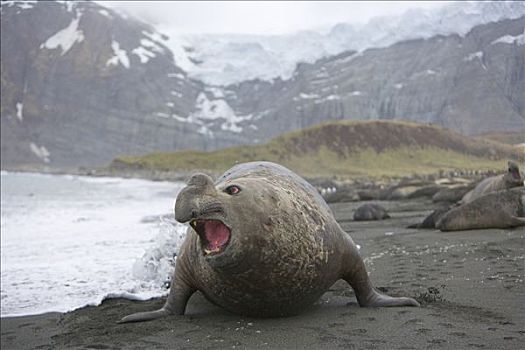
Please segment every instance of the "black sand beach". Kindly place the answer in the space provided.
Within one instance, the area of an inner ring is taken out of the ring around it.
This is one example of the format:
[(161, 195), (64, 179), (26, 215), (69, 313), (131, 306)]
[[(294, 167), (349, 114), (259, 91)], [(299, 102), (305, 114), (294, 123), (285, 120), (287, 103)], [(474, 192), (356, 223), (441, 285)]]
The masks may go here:
[(65, 314), (52, 313), (41, 315), (1, 319), (1, 349), (306, 349), (522, 349), (525, 344), (525, 229), (502, 230), (494, 229), (444, 233), (436, 230), (405, 229), (407, 225), (421, 221), (433, 206), (429, 201), (406, 200), (393, 202), (380, 202), (390, 211), (391, 219), (375, 222), (355, 222), (351, 220), (353, 211), (361, 203), (344, 203), (331, 205), (338, 221), (359, 245), (372, 280), (376, 287), (393, 295), (414, 297), (423, 305), (419, 308), (406, 307), (369, 309), (358, 307), (352, 290), (340, 280), (312, 307), (299, 316), (275, 319), (254, 319), (231, 314), (212, 305), (198, 293), (191, 298), (185, 315), (136, 324), (116, 324), (117, 320), (130, 313), (155, 309), (163, 305), (163, 300), (138, 302), (120, 299), (108, 300), (98, 307), (87, 307)]

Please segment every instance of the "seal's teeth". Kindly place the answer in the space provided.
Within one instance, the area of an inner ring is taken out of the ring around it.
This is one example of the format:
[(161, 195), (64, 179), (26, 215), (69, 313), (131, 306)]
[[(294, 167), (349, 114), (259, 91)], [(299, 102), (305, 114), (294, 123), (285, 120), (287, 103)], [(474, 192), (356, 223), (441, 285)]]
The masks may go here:
[(210, 255), (208, 254), (220, 252), (220, 248), (216, 248), (211, 250), (205, 248), (203, 249), (205, 254), (206, 255)]

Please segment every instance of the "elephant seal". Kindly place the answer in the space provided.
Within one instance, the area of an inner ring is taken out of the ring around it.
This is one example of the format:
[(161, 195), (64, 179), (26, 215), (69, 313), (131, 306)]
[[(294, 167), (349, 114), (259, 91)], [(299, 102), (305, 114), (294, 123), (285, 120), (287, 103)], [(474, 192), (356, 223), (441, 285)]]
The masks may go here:
[(488, 193), (515, 187), (523, 187), (523, 183), (524, 179), (521, 177), (518, 165), (514, 162), (508, 160), (508, 168), (505, 174), (489, 177), (478, 183), (475, 188), (465, 194), (461, 200), (460, 204), (468, 203)]
[(356, 209), (353, 216), (354, 220), (357, 221), (382, 220), (390, 217), (385, 208), (378, 204), (371, 203), (367, 203), (362, 205)]
[(442, 189), (440, 190), (432, 196), (432, 202), (437, 203), (447, 202), (448, 203), (455, 203), (459, 201), (463, 198), (465, 194), (472, 190), (477, 185), (476, 181), (474, 183), (447, 188)]
[(472, 201), (453, 208), (440, 217), (436, 223), (436, 227), (442, 231), (451, 231), (475, 229), (496, 228), (507, 228), (525, 225), (525, 188), (515, 188), (511, 189), (489, 193)]
[(441, 205), (430, 214), (420, 223), (407, 226), (407, 228), (411, 228), (426, 229), (435, 228), (436, 226), (435, 225), (438, 220), (454, 206), (444, 203), (441, 204)]
[(313, 186), (291, 171), (277, 164), (266, 162), (252, 162), (237, 165), (227, 171), (214, 183), (209, 176), (202, 174), (193, 175), (184, 189), (178, 195), (175, 206), (175, 217), (177, 221), (190, 223), (186, 238), (180, 249), (169, 294), (164, 306), (156, 311), (136, 313), (123, 318), (120, 322), (146, 321), (169, 315), (183, 315), (190, 296), (198, 289), (211, 302), (233, 313), (257, 317), (278, 317), (298, 314), (313, 303), (339, 279), (347, 281), (354, 290), (360, 306), (374, 307), (387, 306), (419, 306), (418, 302), (408, 297), (392, 297), (382, 294), (373, 288), (362, 259), (354, 242), (339, 226), (327, 204)]

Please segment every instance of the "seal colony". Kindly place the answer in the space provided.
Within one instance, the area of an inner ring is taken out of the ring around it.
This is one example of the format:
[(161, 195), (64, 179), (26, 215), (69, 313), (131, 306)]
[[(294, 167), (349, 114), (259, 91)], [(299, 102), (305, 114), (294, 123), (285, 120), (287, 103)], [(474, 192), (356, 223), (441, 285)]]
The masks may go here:
[(439, 218), (436, 223), (436, 227), (442, 231), (453, 231), (490, 228), (511, 228), (525, 225), (525, 188), (521, 187), (492, 192), (477, 198), (469, 202), (456, 207), (448, 211)]
[(508, 161), (508, 168), (506, 173), (486, 178), (480, 182), (464, 195), (460, 201), (451, 205), (443, 204), (424, 219), (422, 223), (410, 225), (406, 228), (437, 228), (443, 231), (450, 231), (491, 228), (510, 228), (525, 225), (525, 211), (524, 213), (525, 200), (524, 181), (516, 162)]
[(359, 305), (363, 307), (404, 306), (419, 306), (418, 302), (409, 297), (391, 297), (383, 294), (374, 289), (357, 248), (350, 236), (340, 228), (327, 204), (313, 186), (285, 167), (270, 162), (251, 162), (237, 165), (227, 171), (214, 183), (209, 176), (202, 174), (193, 175), (184, 189), (178, 195), (175, 206), (176, 221), (190, 223), (186, 238), (180, 249), (169, 294), (164, 306), (159, 310), (128, 315), (120, 323), (150, 320), (170, 315), (183, 315), (190, 296), (198, 289), (211, 302), (233, 313), (256, 317), (278, 317), (298, 314), (312, 304), (338, 280), (343, 278), (353, 288)]
[(468, 203), (488, 193), (504, 190), (516, 187), (523, 187), (524, 180), (521, 176), (518, 164), (512, 161), (508, 161), (508, 168), (506, 173), (499, 175), (486, 178), (476, 185), (475, 188), (465, 194), (460, 202), (460, 204)]

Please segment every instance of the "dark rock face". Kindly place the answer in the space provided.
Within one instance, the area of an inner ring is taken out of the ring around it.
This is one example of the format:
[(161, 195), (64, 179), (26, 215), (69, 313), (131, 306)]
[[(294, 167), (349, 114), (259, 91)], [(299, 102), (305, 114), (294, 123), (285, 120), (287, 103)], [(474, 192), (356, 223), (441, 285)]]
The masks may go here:
[(525, 130), (525, 46), (523, 42), (525, 17), (477, 26), (464, 37), (453, 35), (401, 42), (382, 49), (370, 49), (360, 53), (349, 52), (320, 60), (313, 64), (299, 64), (291, 80), (249, 81), (225, 87), (212, 87), (188, 78), (167, 46), (166, 38), (144, 23), (125, 18), (92, 2), (69, 4), (45, 1), (34, 3), (2, 3), (1, 78), (1, 133), (2, 167), (23, 164), (48, 164), (52, 166), (104, 165), (120, 154), (136, 155), (153, 152), (186, 149), (211, 150), (233, 145), (263, 142), (281, 133), (328, 120), (345, 119), (406, 119), (426, 123), (434, 123), (468, 134), (497, 130)]
[[(286, 82), (278, 81), (271, 86), (263, 82), (244, 83), (233, 87), (238, 95), (245, 94), (248, 89), (258, 87), (258, 93), (252, 90), (251, 95), (262, 95), (259, 110), (267, 113), (257, 126), (272, 123), (280, 130), (288, 130), (302, 127), (329, 119), (406, 119), (419, 122), (438, 124), (466, 134), (475, 134), (494, 129), (503, 130), (521, 130), (525, 128), (525, 45), (521, 44), (525, 18), (515, 19), (476, 27), (463, 38), (456, 35), (435, 37), (427, 40), (414, 40), (399, 43), (384, 49), (370, 49), (358, 54), (351, 52), (328, 59), (321, 60), (311, 65), (307, 64), (299, 65), (293, 78)], [(238, 103), (250, 102), (239, 98)]]
[(80, 2), (68, 8), (65, 4), (53, 2), (40, 2), (29, 8), (20, 8), (18, 4), (2, 4), (2, 84), (1, 88), (2, 98), (1, 136), (2, 140), (2, 165), (11, 164), (47, 162), (53, 165), (82, 165), (107, 164), (118, 154), (140, 154), (156, 151), (169, 151), (185, 148), (211, 149), (226, 146), (232, 143), (219, 131), (211, 138), (205, 138), (199, 124), (177, 121), (177, 116), (189, 116), (194, 110), (194, 102), (203, 90), (203, 85), (199, 82), (188, 79), (183, 71), (175, 65), (172, 53), (165, 45), (164, 40), (154, 29), (142, 23), (124, 18), (94, 3)]

